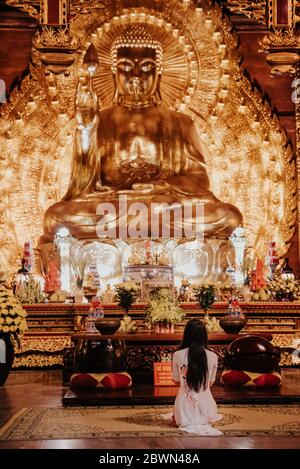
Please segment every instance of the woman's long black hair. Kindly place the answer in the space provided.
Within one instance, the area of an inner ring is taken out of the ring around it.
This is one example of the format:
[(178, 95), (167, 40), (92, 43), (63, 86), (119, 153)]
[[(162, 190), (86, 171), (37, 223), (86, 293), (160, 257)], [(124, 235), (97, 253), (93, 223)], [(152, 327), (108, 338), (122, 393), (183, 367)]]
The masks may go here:
[(207, 346), (207, 331), (205, 325), (200, 320), (195, 318), (188, 321), (185, 327), (182, 341), (179, 347), (179, 351), (181, 349), (188, 348), (188, 368), (186, 377), (186, 381), (189, 388), (197, 392), (198, 392), (203, 385), (204, 390), (207, 386), (208, 376), (208, 365), (206, 352), (205, 350)]

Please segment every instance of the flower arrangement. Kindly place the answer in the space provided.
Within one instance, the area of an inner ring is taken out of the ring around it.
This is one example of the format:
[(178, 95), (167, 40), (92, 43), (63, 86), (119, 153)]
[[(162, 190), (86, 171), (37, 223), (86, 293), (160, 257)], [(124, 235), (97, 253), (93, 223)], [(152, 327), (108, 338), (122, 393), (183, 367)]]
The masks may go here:
[(1, 285), (0, 288), (0, 333), (7, 334), (5, 333), (12, 334), (19, 344), (17, 334), (24, 332), (27, 328), (26, 318), (27, 314), (16, 297), (12, 294), (14, 293)]
[(292, 278), (283, 278), (279, 276), (268, 282), (267, 288), (271, 295), (275, 300), (280, 301), (284, 300), (291, 301), (300, 300), (300, 285), (299, 281)]
[(45, 303), (45, 297), (42, 291), (40, 283), (33, 275), (29, 274), (25, 280), (21, 285), (16, 288), (16, 297), (19, 302), (22, 303), (32, 304), (37, 303)]
[(195, 291), (194, 295), (201, 308), (205, 311), (205, 315), (207, 312), (213, 304), (215, 302), (217, 290), (216, 286), (213, 284), (201, 284), (203, 285), (195, 286), (193, 287), (194, 293)]
[(153, 323), (157, 323), (161, 322), (175, 324), (180, 323), (184, 319), (185, 315), (184, 311), (179, 307), (177, 300), (174, 299), (168, 289), (160, 289), (155, 293), (154, 293), (149, 301), (148, 307), (146, 313), (146, 322)]
[(115, 285), (116, 299), (120, 307), (124, 310), (126, 315), (132, 305), (138, 297), (140, 292), (140, 286), (138, 285), (134, 282), (125, 282)]

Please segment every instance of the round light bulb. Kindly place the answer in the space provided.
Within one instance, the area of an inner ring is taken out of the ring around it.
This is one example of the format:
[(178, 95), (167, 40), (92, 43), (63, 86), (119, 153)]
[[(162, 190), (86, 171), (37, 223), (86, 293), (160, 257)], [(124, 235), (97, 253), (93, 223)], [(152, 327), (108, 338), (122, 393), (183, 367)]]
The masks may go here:
[(65, 227), (60, 228), (57, 232), (57, 235), (60, 237), (65, 238), (69, 236), (70, 236), (70, 231)]

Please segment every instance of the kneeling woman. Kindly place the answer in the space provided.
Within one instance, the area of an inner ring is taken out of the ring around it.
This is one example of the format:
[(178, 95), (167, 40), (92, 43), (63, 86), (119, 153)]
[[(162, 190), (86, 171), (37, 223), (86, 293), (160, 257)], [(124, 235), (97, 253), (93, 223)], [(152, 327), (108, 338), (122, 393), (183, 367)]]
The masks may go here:
[(190, 319), (185, 328), (182, 342), (179, 347), (179, 350), (174, 353), (172, 362), (173, 380), (181, 385), (175, 401), (174, 408), (174, 414), (175, 422), (181, 430), (191, 433), (197, 433), (201, 435), (214, 436), (222, 435), (222, 433), (210, 425), (221, 419), (223, 416), (217, 413), (217, 406), (210, 389), (216, 378), (218, 359), (217, 355), (207, 349), (207, 333), (205, 325), (199, 319)]

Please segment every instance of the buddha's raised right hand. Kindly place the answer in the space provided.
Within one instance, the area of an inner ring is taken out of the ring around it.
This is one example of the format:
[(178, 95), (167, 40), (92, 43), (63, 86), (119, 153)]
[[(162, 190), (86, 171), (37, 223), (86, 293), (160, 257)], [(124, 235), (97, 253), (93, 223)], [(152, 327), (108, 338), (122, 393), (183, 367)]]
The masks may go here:
[(79, 83), (76, 94), (75, 107), (76, 110), (75, 113), (76, 120), (78, 125), (88, 126), (95, 121), (99, 107), (96, 93), (93, 92), (86, 83)]

